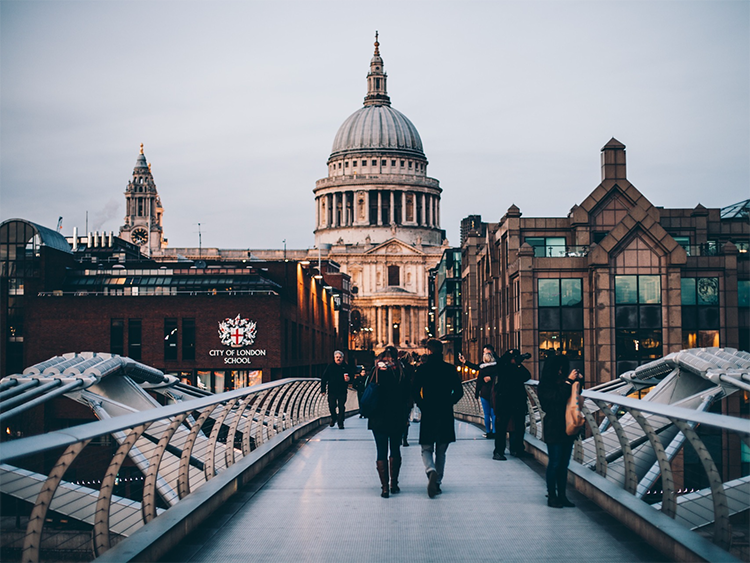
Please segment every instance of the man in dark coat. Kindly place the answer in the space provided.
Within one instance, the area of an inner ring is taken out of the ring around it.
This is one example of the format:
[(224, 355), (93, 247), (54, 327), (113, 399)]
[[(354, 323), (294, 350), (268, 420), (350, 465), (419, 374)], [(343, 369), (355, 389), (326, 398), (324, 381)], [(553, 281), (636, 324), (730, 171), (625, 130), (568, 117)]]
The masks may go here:
[(513, 428), (510, 432), (510, 454), (517, 457), (526, 457), (531, 454), (525, 453), (523, 439), (525, 428), (525, 417), (527, 410), (525, 383), (530, 377), (530, 373), (522, 364), (523, 360), (527, 358), (528, 354), (522, 355), (518, 349), (512, 349), (503, 354), (498, 363), (494, 385), (494, 400), (496, 420), (495, 448), (493, 454), (493, 460), (505, 460), (506, 434), (509, 422), (513, 423)]
[(456, 440), (453, 407), (463, 396), (463, 389), (460, 377), (454, 366), (443, 361), (442, 356), (442, 342), (436, 339), (431, 339), (427, 342), (428, 356), (427, 362), (418, 367), (414, 382), (414, 397), (422, 412), (419, 441), (422, 451), (422, 457), (428, 479), (427, 491), (430, 499), (442, 492), (440, 487), (444, 473), (447, 446)]
[(334, 363), (328, 365), (321, 379), (321, 393), (325, 394), (327, 388), (328, 396), (328, 401), (331, 418), (330, 425), (332, 428), (337, 422), (340, 429), (344, 429), (345, 407), (347, 396), (347, 390), (349, 383), (353, 377), (353, 373), (348, 365), (344, 363), (344, 353), (336, 349), (334, 353)]

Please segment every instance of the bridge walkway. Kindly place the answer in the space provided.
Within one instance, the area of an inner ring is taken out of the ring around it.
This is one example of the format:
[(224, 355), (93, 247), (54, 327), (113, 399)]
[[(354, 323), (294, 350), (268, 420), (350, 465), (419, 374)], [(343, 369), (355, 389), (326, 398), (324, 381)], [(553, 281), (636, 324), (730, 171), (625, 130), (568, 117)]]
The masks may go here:
[(543, 468), (534, 460), (520, 460), (510, 456), (506, 462), (491, 460), (493, 441), (484, 439), (476, 426), (456, 421), (458, 441), (449, 447), (442, 495), (430, 500), (418, 443), (419, 423), (412, 423), (409, 435), (410, 446), (401, 449), (404, 460), (400, 479), (401, 493), (388, 499), (380, 498), (373, 439), (364, 419), (348, 418), (345, 430), (327, 427), (303, 441), (291, 452), (268, 467), (201, 526), (201, 532), (192, 534), (162, 560), (178, 562), (250, 561), (254, 563), (291, 561), (332, 562), (408, 562), (504, 561), (607, 562), (666, 561), (663, 556), (588, 500), (571, 489), (569, 495), (577, 508), (554, 509), (546, 506)]

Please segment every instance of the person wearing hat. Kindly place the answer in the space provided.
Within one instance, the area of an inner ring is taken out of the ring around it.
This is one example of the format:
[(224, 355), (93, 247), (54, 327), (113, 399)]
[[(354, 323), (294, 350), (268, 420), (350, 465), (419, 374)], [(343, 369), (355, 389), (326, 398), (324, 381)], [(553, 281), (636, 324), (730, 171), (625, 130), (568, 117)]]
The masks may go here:
[(527, 457), (531, 454), (525, 453), (523, 438), (525, 430), (525, 418), (527, 406), (525, 383), (530, 377), (530, 373), (522, 364), (523, 360), (529, 358), (528, 354), (521, 354), (518, 349), (510, 349), (499, 359), (494, 388), (495, 395), (494, 399), (496, 422), (495, 445), (493, 453), (493, 460), (505, 460), (506, 434), (509, 423), (513, 423), (513, 428), (510, 432), (510, 440), (509, 447), (511, 455), (518, 457)]

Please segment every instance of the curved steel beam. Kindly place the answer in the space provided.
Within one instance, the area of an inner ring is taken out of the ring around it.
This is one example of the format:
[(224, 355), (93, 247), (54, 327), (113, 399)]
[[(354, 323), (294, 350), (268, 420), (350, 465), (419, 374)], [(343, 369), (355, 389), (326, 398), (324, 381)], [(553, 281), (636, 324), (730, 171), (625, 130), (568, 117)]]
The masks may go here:
[(635, 495), (637, 487), (637, 475), (635, 469), (635, 464), (632, 450), (628, 439), (617, 417), (611, 409), (608, 404), (602, 401), (595, 401), (601, 412), (604, 413), (610, 425), (615, 432), (621, 447), (624, 464), (624, 469), (625, 473), (624, 480), (624, 487), (627, 492)]
[(165, 451), (174, 433), (184, 420), (188, 413), (184, 413), (174, 418), (168, 428), (165, 430), (151, 456), (144, 480), (142, 507), (142, 515), (144, 524), (148, 523), (156, 517), (156, 486), (159, 468)]
[(124, 461), (132, 447), (151, 424), (150, 422), (133, 428), (119, 447), (112, 459), (102, 481), (95, 510), (93, 535), (92, 539), (94, 555), (98, 557), (111, 547), (109, 529), (111, 502), (116, 478)]
[(661, 475), (663, 492), (662, 495), (662, 512), (674, 519), (676, 513), (676, 500), (674, 482), (671, 467), (663, 446), (658, 436), (649, 423), (640, 411), (636, 409), (625, 407), (626, 409), (641, 427), (648, 438), (656, 456)]
[(184, 446), (178, 472), (178, 494), (180, 501), (190, 493), (189, 470), (190, 457), (198, 434), (202, 426), (206, 420), (219, 404), (214, 404), (205, 408), (192, 427)]
[(41, 543), (42, 533), (44, 526), (47, 512), (50, 506), (55, 493), (65, 473), (90, 440), (84, 441), (69, 445), (53, 467), (48, 477), (40, 491), (29, 519), (23, 545), (22, 562), (27, 563), (38, 563)]

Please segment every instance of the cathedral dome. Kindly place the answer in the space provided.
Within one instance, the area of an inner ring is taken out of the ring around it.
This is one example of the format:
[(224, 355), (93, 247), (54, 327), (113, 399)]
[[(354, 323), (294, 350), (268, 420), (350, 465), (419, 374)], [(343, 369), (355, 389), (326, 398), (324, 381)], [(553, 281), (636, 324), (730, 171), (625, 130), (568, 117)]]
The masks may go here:
[(353, 114), (342, 124), (337, 133), (334, 140), (331, 154), (331, 158), (339, 157), (349, 153), (376, 152), (391, 152), (419, 158), (425, 158), (421, 139), (416, 128), (406, 116), (388, 105), (367, 105)]

